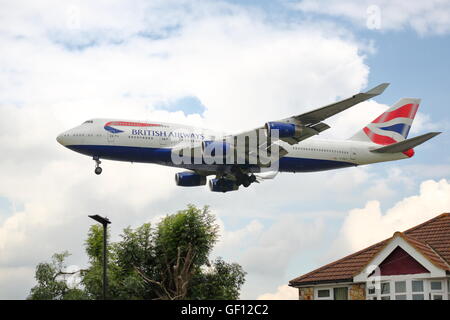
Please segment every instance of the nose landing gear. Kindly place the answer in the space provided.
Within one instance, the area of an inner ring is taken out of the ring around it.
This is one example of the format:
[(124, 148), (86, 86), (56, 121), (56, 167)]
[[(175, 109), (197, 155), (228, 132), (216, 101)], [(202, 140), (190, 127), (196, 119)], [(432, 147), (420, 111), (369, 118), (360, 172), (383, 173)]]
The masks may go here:
[(99, 158), (100, 157), (95, 156), (94, 158), (93, 156), (93, 160), (94, 160), (96, 164), (95, 171), (94, 171), (96, 175), (100, 175), (102, 172), (102, 168), (100, 166), (101, 162)]

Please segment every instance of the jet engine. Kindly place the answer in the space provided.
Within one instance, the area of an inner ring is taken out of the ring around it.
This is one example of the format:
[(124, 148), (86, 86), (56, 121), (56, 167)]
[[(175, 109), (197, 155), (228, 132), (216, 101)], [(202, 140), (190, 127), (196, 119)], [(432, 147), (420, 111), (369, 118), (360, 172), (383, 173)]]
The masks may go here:
[(176, 185), (185, 187), (198, 186), (205, 185), (206, 183), (206, 176), (200, 175), (196, 173), (192, 172), (179, 172), (181, 173), (176, 173), (175, 176)]
[(278, 137), (281, 138), (288, 138), (292, 137), (296, 138), (301, 136), (302, 130), (301, 126), (299, 126), (295, 124), (279, 122), (268, 122), (264, 125), (267, 131), (268, 136), (271, 136), (273, 130), (278, 130)]
[(234, 180), (226, 179), (221, 178), (223, 179), (213, 179), (209, 180), (209, 187), (211, 191), (216, 192), (224, 192), (234, 191), (239, 189), (239, 187)]

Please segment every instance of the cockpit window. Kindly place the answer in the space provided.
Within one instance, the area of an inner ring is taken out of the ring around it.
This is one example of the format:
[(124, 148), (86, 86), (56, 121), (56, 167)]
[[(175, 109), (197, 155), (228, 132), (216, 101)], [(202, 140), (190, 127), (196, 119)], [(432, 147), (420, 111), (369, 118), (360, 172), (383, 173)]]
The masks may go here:
[(89, 123), (93, 123), (93, 121), (92, 120), (88, 120), (83, 123), (84, 124)]

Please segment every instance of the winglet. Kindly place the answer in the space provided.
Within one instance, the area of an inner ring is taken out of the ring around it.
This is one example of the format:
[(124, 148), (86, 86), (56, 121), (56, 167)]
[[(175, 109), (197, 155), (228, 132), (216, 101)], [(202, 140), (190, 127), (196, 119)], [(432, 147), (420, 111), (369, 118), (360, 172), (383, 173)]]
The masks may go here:
[(388, 87), (390, 83), (383, 83), (373, 88), (366, 92), (364, 93), (372, 96), (376, 96), (379, 95), (384, 92), (384, 90)]

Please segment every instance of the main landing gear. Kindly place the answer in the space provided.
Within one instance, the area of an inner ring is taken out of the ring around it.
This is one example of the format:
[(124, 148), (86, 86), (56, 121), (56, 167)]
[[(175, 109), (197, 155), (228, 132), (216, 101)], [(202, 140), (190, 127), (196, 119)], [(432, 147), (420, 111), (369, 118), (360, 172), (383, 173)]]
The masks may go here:
[(256, 176), (252, 174), (250, 175), (245, 175), (243, 176), (239, 179), (241, 184), (246, 188), (252, 184), (252, 183), (256, 181)]
[(246, 188), (256, 181), (256, 177), (253, 173), (249, 175), (243, 172), (238, 167), (234, 167), (232, 170), (232, 171), (236, 178), (236, 181), (237, 185), (242, 185)]
[(101, 162), (98, 156), (94, 156), (93, 159), (96, 163), (95, 172), (94, 170), (95, 174), (100, 175), (102, 172), (102, 168), (100, 166)]

